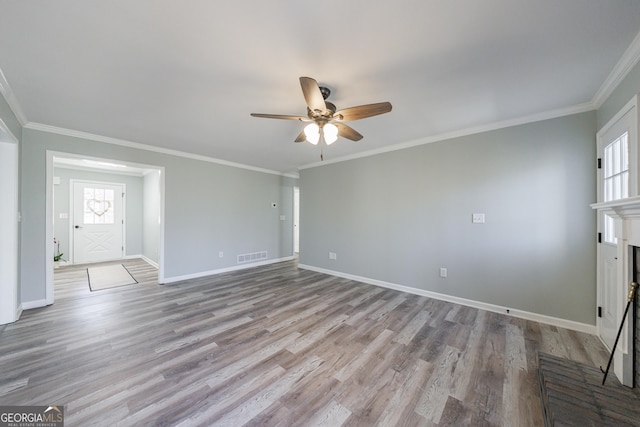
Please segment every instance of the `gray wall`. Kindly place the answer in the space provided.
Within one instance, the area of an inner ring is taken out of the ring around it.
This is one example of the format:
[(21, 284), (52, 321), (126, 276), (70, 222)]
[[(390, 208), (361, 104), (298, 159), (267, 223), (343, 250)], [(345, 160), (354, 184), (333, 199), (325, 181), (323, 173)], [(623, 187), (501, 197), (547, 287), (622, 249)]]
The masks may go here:
[(69, 260), (70, 219), (60, 219), (60, 213), (66, 213), (70, 215), (70, 183), (71, 179), (125, 184), (126, 190), (125, 226), (126, 227), (125, 256), (142, 255), (142, 243), (143, 193), (143, 181), (142, 177), (70, 169), (57, 166), (54, 170), (54, 176), (60, 177), (60, 184), (54, 186), (54, 235), (60, 243), (60, 250), (63, 254), (63, 260)]
[[(594, 312), (596, 291), (595, 246), (596, 215), (588, 205), (595, 202), (595, 112), (581, 114), (487, 132), (335, 164), (302, 170), (300, 174), (301, 200), (300, 263), (315, 267), (589, 324), (595, 324)], [(486, 225), (471, 224), (473, 212), (486, 214)], [(439, 267), (448, 268), (448, 278), (439, 278)], [(329, 251), (337, 253), (337, 260), (328, 260)]]
[[(165, 167), (165, 215), (164, 219), (165, 261), (165, 277), (170, 278), (196, 274), (236, 266), (236, 254), (268, 250), (269, 259), (276, 259), (293, 255), (281, 252), (281, 242), (291, 238), (292, 230), (281, 229), (279, 214), (290, 216), (290, 212), (279, 212), (284, 204), (272, 209), (271, 203), (281, 200), (284, 186), (292, 185), (282, 176), (149, 151), (98, 142), (26, 128), (23, 132), (21, 199), (23, 218), (21, 237), (22, 302), (45, 299), (45, 230), (46, 150), (77, 154)], [(224, 258), (217, 257), (219, 250), (224, 252)]]
[(143, 207), (142, 244), (142, 254), (150, 260), (159, 263), (160, 235), (161, 179), (160, 170), (147, 173), (143, 179)]

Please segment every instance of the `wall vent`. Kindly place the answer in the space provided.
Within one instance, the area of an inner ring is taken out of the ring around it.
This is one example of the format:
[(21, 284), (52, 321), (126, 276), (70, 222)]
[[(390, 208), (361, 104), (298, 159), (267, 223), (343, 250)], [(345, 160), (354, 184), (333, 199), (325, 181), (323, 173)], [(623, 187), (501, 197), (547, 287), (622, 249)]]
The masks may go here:
[(262, 252), (257, 252), (245, 254), (238, 255), (237, 258), (237, 263), (240, 264), (252, 262), (258, 262), (256, 261), (266, 260), (268, 257), (267, 251), (260, 251)]

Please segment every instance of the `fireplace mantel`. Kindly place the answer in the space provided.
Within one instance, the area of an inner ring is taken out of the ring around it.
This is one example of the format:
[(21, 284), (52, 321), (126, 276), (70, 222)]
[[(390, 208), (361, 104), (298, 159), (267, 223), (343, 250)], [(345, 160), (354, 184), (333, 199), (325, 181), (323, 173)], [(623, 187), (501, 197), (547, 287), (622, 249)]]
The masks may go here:
[[(615, 225), (615, 236), (617, 240), (617, 259), (622, 262), (617, 263), (617, 274), (615, 294), (619, 297), (616, 303), (618, 312), (620, 316), (624, 313), (624, 308), (627, 302), (628, 285), (633, 279), (633, 261), (632, 250), (633, 246), (640, 247), (640, 195), (608, 202), (591, 204), (591, 208), (598, 211), (599, 219), (602, 213), (613, 218)], [(624, 327), (617, 346), (614, 361), (614, 372), (622, 384), (632, 387), (634, 382), (633, 345), (634, 317), (631, 311), (627, 316)], [(598, 251), (598, 269), (601, 262), (599, 244)], [(600, 274), (598, 274), (598, 289), (602, 287)], [(600, 335), (600, 323), (597, 327)]]

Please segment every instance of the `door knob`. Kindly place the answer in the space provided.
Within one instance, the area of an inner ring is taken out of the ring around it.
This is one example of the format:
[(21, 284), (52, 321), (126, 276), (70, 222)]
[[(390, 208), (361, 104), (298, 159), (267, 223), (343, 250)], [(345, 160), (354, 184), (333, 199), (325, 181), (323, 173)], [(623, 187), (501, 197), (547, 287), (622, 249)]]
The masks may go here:
[(80, 225), (75, 225), (75, 228), (77, 229), (84, 228), (80, 226), (78, 226)]

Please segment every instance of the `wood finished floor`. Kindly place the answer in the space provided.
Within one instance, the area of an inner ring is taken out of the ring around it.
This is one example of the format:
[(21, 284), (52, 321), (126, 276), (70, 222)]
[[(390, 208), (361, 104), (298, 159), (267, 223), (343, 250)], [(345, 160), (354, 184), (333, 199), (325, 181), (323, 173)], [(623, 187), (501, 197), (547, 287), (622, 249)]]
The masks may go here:
[(49, 307), (25, 311), (19, 321), (0, 329), (0, 405), (65, 405), (67, 426), (104, 425), (223, 425), (430, 426), (470, 425), (543, 426), (536, 375), (536, 357), (538, 350), (595, 366), (606, 364), (608, 354), (596, 337), (550, 326), (298, 269), (295, 260), (168, 285), (157, 285), (155, 269), (139, 259), (123, 262), (140, 284), (90, 293), (84, 267), (63, 267), (55, 273), (56, 303)]

